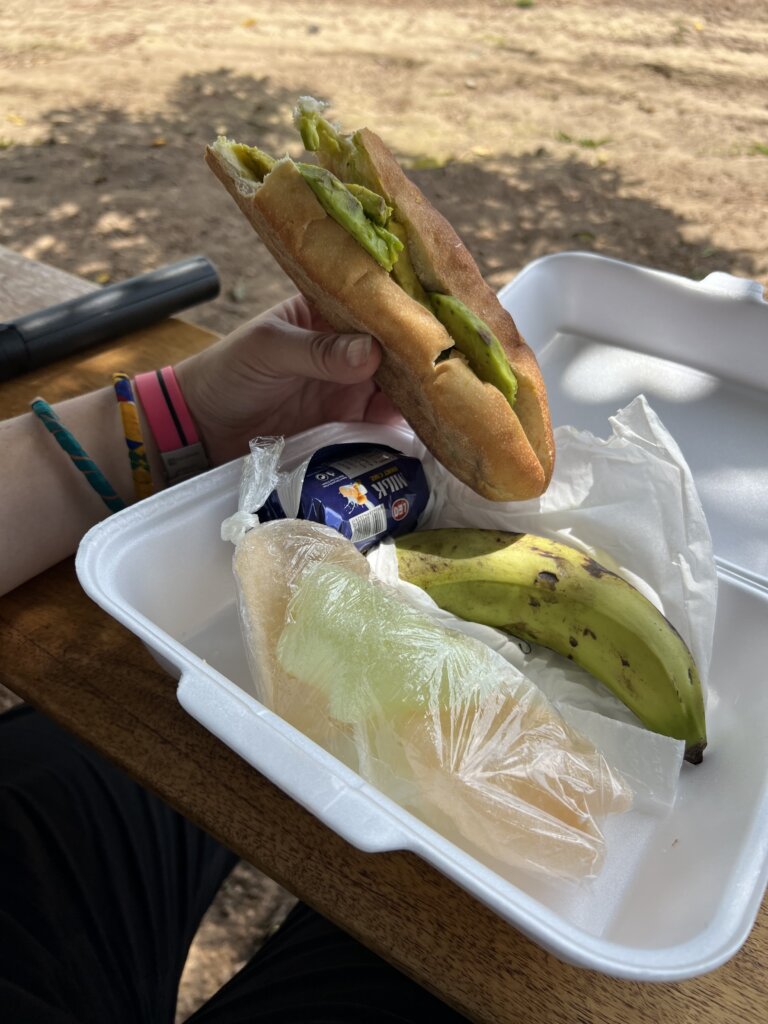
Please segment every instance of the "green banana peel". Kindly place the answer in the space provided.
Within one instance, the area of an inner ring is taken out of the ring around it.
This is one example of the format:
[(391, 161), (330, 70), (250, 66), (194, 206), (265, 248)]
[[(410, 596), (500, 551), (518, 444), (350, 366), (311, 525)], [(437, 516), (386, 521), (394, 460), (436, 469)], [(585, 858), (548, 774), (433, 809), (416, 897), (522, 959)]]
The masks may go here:
[(425, 590), (439, 606), (461, 618), (488, 625), (554, 651), (581, 666), (615, 694), (649, 730), (685, 741), (685, 760), (700, 764), (707, 741), (703, 693), (698, 672), (689, 650), (673, 625), (632, 585), (580, 551), (550, 539), (527, 534), (467, 528), (454, 528), (416, 532), (395, 540), (400, 578)]

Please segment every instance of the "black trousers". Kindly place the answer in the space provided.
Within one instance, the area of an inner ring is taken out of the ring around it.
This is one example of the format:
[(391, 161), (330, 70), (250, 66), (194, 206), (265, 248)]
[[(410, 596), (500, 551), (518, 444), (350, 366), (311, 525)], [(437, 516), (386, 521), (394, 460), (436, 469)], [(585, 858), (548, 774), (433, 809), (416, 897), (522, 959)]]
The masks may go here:
[[(173, 1024), (178, 987), (187, 952), (202, 917), (236, 860), (234, 855), (62, 729), (25, 705), (0, 715), (0, 1018), (12, 1024)], [(189, 1019), (189, 1024), (379, 1022), (460, 1022), (460, 1016), (301, 903), (244, 968)]]

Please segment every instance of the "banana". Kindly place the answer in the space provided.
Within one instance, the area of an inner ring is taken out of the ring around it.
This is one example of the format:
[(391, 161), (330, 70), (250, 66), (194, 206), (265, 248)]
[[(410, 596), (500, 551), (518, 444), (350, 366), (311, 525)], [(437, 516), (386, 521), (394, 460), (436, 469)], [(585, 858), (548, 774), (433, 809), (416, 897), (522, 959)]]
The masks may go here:
[(704, 701), (699, 674), (688, 648), (672, 624), (631, 584), (583, 553), (564, 544), (536, 535), (467, 528), (447, 528), (412, 533), (395, 541), (400, 577), (426, 591), (440, 607), (463, 619), (478, 622), (555, 651), (578, 664), (611, 690), (649, 730), (686, 741), (685, 759), (694, 764), (701, 763), (706, 742)]

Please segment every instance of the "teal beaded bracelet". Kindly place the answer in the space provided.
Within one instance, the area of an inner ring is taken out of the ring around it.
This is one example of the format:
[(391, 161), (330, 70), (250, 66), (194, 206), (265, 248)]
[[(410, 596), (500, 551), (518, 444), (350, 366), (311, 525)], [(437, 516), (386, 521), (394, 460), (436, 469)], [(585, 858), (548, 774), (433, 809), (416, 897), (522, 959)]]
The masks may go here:
[(43, 398), (37, 398), (30, 405), (32, 412), (40, 419), (59, 445), (68, 455), (78, 470), (83, 473), (88, 482), (111, 512), (118, 512), (127, 506), (106, 478), (72, 434), (63, 424), (51, 406)]

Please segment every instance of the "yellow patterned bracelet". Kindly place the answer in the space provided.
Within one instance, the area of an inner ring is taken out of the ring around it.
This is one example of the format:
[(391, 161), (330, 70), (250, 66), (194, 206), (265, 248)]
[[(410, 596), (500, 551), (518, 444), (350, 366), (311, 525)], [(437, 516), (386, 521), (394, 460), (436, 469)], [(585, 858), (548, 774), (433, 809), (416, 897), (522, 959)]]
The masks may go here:
[(120, 412), (124, 434), (128, 450), (135, 495), (138, 501), (153, 494), (152, 477), (140, 424), (138, 411), (130, 378), (124, 373), (114, 373), (112, 378)]

